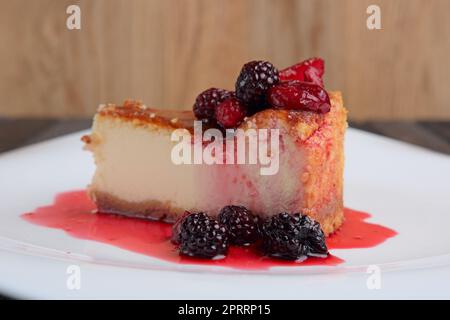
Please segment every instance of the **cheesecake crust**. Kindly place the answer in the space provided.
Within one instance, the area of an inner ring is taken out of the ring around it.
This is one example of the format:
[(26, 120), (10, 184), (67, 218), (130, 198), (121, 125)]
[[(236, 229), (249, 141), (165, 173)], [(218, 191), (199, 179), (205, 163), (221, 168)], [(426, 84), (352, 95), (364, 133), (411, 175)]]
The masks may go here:
[(151, 200), (140, 202), (130, 202), (119, 198), (111, 194), (104, 192), (94, 190), (90, 190), (88, 193), (91, 199), (93, 199), (97, 206), (97, 211), (101, 213), (105, 213), (123, 215), (129, 217), (146, 219), (170, 223), (174, 223), (180, 215), (184, 213), (184, 209), (175, 207), (169, 202), (164, 202), (156, 200)]
[[(156, 200), (152, 200), (141, 202), (130, 202), (119, 198), (111, 194), (94, 190), (90, 190), (89, 195), (97, 205), (97, 211), (101, 213), (116, 214), (134, 218), (139, 218), (170, 223), (174, 223), (185, 211), (185, 209), (175, 207), (169, 202), (163, 202)], [(327, 237), (341, 226), (344, 221), (344, 212), (342, 202), (336, 200), (328, 203), (318, 210), (309, 208), (304, 208), (300, 211), (310, 216), (321, 224), (322, 229)], [(201, 209), (196, 209), (196, 211), (201, 211)]]

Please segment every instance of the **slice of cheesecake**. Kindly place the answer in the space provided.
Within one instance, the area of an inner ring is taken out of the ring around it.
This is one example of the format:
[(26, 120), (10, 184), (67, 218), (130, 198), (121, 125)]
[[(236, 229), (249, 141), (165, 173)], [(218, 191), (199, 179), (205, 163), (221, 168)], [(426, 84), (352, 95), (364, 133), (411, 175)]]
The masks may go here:
[(91, 135), (83, 137), (86, 147), (93, 152), (97, 168), (88, 192), (100, 211), (142, 218), (156, 219), (173, 222), (186, 211), (205, 211), (214, 216), (226, 205), (243, 205), (264, 218), (282, 212), (302, 212), (310, 216), (320, 223), (324, 232), (329, 235), (343, 223), (343, 167), (344, 161), (343, 146), (344, 134), (347, 126), (345, 110), (340, 92), (330, 92), (331, 111), (323, 115), (307, 111), (265, 109), (246, 119), (238, 128), (245, 129), (279, 129), (279, 171), (272, 175), (261, 175), (261, 164), (175, 164), (170, 157), (176, 143), (170, 139), (175, 129), (186, 129), (192, 133), (195, 119), (191, 111), (167, 111), (148, 108), (138, 102), (128, 101), (122, 106), (106, 105), (100, 107), (95, 117)]

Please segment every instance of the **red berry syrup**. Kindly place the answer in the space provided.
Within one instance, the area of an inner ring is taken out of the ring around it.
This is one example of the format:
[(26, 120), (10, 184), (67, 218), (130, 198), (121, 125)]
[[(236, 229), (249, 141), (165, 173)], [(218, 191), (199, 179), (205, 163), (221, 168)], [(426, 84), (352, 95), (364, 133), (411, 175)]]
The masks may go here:
[[(56, 196), (54, 203), (48, 206), (40, 207), (30, 213), (22, 214), (23, 219), (37, 225), (63, 230), (70, 235), (76, 238), (96, 241), (112, 245), (127, 250), (167, 261), (186, 264), (214, 265), (242, 269), (267, 269), (274, 266), (284, 266), (339, 265), (343, 260), (330, 254), (327, 258), (310, 258), (302, 262), (286, 261), (264, 257), (252, 247), (243, 248), (239, 247), (231, 247), (226, 258), (219, 260), (205, 260), (179, 256), (175, 247), (170, 241), (172, 230), (172, 225), (166, 223), (99, 213), (95, 214), (95, 205), (88, 197), (85, 190), (63, 192)], [(394, 230), (364, 221), (371, 216), (366, 213), (345, 208), (345, 222), (339, 230), (327, 239), (328, 249), (370, 248), (378, 245), (397, 234)]]

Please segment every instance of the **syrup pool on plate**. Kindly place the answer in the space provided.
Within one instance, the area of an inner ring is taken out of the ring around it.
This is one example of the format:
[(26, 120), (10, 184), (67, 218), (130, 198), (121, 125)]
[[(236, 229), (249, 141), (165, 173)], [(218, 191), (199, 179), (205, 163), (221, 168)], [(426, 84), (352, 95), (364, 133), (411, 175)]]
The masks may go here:
[[(37, 208), (33, 212), (22, 214), (23, 219), (34, 224), (51, 228), (59, 229), (76, 238), (101, 242), (127, 250), (164, 260), (177, 263), (212, 265), (224, 266), (241, 269), (266, 269), (273, 266), (286, 266), (339, 265), (343, 260), (330, 254), (327, 258), (310, 258), (302, 262), (294, 262), (264, 257), (252, 247), (230, 247), (228, 254), (223, 260), (206, 260), (180, 256), (175, 247), (170, 241), (172, 230), (172, 225), (166, 223), (101, 213), (94, 214), (96, 206), (88, 197), (85, 190), (77, 190), (61, 193), (56, 196), (53, 204)], [(346, 208), (345, 213), (345, 221), (341, 228), (327, 239), (327, 245), (329, 249), (367, 248), (376, 246), (396, 235), (395, 231), (383, 226), (366, 222), (370, 214)]]

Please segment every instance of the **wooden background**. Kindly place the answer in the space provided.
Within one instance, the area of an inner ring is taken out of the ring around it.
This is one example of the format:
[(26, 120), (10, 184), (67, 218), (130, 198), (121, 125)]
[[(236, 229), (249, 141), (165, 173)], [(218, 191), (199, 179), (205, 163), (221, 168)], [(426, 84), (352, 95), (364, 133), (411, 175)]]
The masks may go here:
[[(127, 96), (142, 99), (146, 104), (166, 108), (190, 108), (197, 93), (210, 86), (231, 88), (243, 62), (255, 59), (268, 59), (281, 68), (311, 56), (323, 56), (326, 60), (326, 88), (342, 90), (352, 119), (450, 119), (450, 0), (168, 0), (0, 0), (0, 116), (51, 116), (66, 117), (91, 116), (99, 103), (110, 102), (121, 103)], [(82, 12), (82, 30), (69, 31), (66, 27), (66, 7), (71, 4), (80, 4)], [(382, 30), (369, 31), (366, 27), (366, 9), (369, 4), (379, 4), (382, 14)]]

